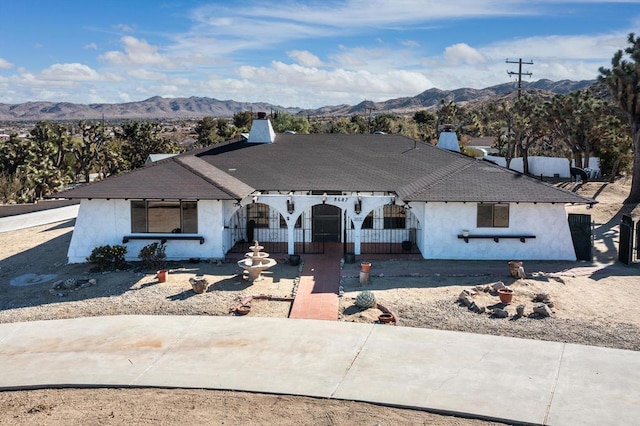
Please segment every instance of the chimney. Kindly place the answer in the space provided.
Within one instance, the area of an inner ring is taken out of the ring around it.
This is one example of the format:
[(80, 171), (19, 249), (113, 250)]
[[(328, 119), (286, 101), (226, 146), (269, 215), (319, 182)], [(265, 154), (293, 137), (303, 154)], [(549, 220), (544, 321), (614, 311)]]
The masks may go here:
[(457, 137), (456, 132), (454, 131), (452, 126), (445, 126), (445, 130), (440, 133), (439, 138), (437, 143), (437, 147), (451, 151), (460, 152), (459, 143)]
[(258, 118), (254, 119), (251, 127), (249, 137), (247, 141), (249, 143), (273, 143), (275, 140), (275, 133), (269, 120), (266, 116), (266, 112), (258, 112)]

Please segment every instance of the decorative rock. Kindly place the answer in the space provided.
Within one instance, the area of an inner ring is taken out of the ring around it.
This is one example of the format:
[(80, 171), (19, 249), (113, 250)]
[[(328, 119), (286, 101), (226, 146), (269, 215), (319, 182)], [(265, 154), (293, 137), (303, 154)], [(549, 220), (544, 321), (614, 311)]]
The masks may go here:
[(524, 313), (525, 307), (525, 305), (523, 304), (518, 304), (516, 308), (516, 312), (518, 317), (522, 317)]
[(514, 278), (526, 278), (526, 276), (523, 265), (523, 262), (510, 261), (512, 262), (508, 262), (508, 263), (510, 270), (510, 275)]
[(492, 312), (492, 315), (498, 318), (506, 318), (510, 315), (509, 314), (506, 310), (498, 308), (494, 308)]
[(202, 276), (198, 276), (194, 277), (190, 277), (189, 279), (190, 284), (191, 283), (193, 291), (198, 294), (202, 294), (207, 289), (208, 283), (207, 279)]
[(475, 312), (479, 314), (482, 314), (486, 312), (486, 307), (482, 306), (477, 306), (477, 308)]
[(545, 293), (538, 293), (534, 296), (533, 301), (536, 302), (542, 302), (547, 299), (549, 299), (549, 295)]
[(477, 305), (473, 300), (469, 306), (468, 304), (468, 309), (475, 312), (477, 311), (475, 310), (479, 308), (478, 307)]
[(76, 279), (72, 278), (68, 278), (63, 281), (62, 286), (65, 289), (72, 289), (76, 287)]
[(492, 290), (497, 291), (502, 288), (504, 288), (506, 287), (504, 283), (502, 281), (498, 281), (498, 282), (492, 284), (491, 286)]
[(474, 302), (472, 298), (467, 294), (463, 292), (464, 293), (461, 293), (458, 299), (460, 301), (466, 306), (468, 307), (472, 305)]
[(95, 279), (89, 279), (88, 282), (90, 285), (95, 285), (97, 284), (97, 280)]
[(551, 316), (552, 312), (550, 308), (546, 305), (545, 304), (542, 304), (534, 306), (533, 311), (535, 313), (540, 315), (544, 317), (548, 317)]

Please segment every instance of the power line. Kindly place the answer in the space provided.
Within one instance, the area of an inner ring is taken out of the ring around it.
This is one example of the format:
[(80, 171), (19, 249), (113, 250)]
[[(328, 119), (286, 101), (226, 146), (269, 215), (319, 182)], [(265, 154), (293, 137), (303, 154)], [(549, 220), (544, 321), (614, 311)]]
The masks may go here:
[(522, 72), (522, 64), (529, 65), (533, 65), (533, 61), (523, 61), (521, 58), (517, 60), (519, 61), (515, 61), (507, 59), (505, 63), (514, 64), (518, 63), (519, 68), (517, 72), (511, 71), (507, 71), (507, 75), (518, 75), (518, 97), (520, 97), (522, 92), (522, 76), (525, 75), (530, 77), (533, 74), (530, 72)]

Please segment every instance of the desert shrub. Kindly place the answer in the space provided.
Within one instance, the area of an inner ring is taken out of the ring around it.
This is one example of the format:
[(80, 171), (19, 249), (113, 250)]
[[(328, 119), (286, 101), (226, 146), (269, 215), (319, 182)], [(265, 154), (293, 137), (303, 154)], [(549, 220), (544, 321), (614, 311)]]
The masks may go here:
[(166, 251), (166, 246), (164, 243), (154, 242), (143, 247), (140, 251), (138, 255), (139, 258), (143, 263), (145, 267), (154, 268), (158, 268), (164, 266), (166, 258), (165, 249)]
[(119, 268), (125, 264), (125, 255), (127, 251), (127, 247), (120, 245), (102, 245), (100, 246), (96, 246), (92, 251), (90, 255), (87, 259), (88, 262), (96, 265), (96, 269), (103, 270)]
[(357, 307), (363, 309), (367, 309), (376, 306), (376, 299), (374, 293), (368, 290), (366, 290), (361, 292), (357, 295), (355, 303)]

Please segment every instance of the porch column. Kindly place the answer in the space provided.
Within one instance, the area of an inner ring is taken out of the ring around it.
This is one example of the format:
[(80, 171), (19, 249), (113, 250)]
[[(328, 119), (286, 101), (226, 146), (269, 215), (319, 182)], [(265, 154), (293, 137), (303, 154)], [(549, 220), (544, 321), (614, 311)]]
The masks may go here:
[(296, 221), (294, 219), (293, 221), (289, 221), (287, 224), (287, 231), (288, 237), (287, 235), (288, 253), (290, 255), (295, 254), (295, 225)]
[(361, 221), (354, 221), (354, 254), (356, 255), (360, 255), (361, 253), (361, 227), (363, 222)]

